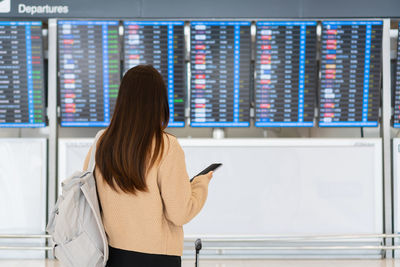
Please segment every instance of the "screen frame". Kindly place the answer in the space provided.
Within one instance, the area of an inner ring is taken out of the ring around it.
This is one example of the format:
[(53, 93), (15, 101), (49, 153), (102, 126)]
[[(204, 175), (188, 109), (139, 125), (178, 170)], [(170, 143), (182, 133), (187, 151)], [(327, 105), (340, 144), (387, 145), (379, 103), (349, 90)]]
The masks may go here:
[(41, 28), (41, 35), (40, 37), (42, 42), (41, 53), (41, 61), (43, 73), (42, 74), (42, 80), (43, 86), (42, 91), (43, 99), (43, 111), (42, 109), (43, 117), (44, 122), (40, 123), (0, 123), (0, 128), (44, 128), (48, 126), (48, 119), (46, 111), (47, 109), (46, 97), (46, 93), (48, 89), (46, 82), (47, 73), (45, 73), (45, 52), (44, 47), (45, 49), (44, 43), (45, 37), (43, 34), (44, 25), (44, 21), (36, 18), (31, 19), (23, 18), (19, 19), (15, 19), (1, 18), (0, 23), (8, 22), (13, 23), (13, 22), (18, 23), (30, 23), (31, 26), (33, 22), (34, 23), (39, 23)]
[[(313, 106), (313, 116), (312, 121), (305, 121), (301, 122), (297, 121), (289, 122), (276, 121), (272, 122), (257, 122), (256, 99), (256, 94), (254, 94), (254, 123), (255, 127), (260, 128), (272, 127), (273, 128), (277, 127), (306, 128), (310, 128), (315, 126), (315, 115), (316, 102), (318, 87), (318, 74), (319, 70), (318, 65), (318, 59), (317, 57), (319, 49), (318, 44), (318, 35), (317, 31), (319, 23), (317, 20), (274, 20), (272, 21), (256, 21), (255, 24), (256, 28), (255, 37), (256, 37), (254, 49), (255, 54), (257, 54), (257, 41), (258, 25), (267, 25), (271, 23), (271, 25), (284, 26), (286, 24), (289, 26), (303, 26), (301, 25), (310, 26), (315, 26), (316, 45), (316, 49), (315, 54), (316, 54), (315, 63), (315, 80), (316, 78), (315, 84), (316, 86), (314, 95)], [(256, 68), (257, 64), (257, 60), (255, 57), (254, 64), (254, 86), (253, 91), (256, 92), (257, 88), (256, 89), (257, 73)]]
[[(70, 18), (72, 19), (63, 18), (65, 19), (56, 19), (57, 31), (57, 42), (56, 46), (57, 52), (57, 74), (58, 72), (57, 79), (57, 105), (60, 111), (59, 114), (59, 126), (65, 128), (75, 128), (79, 127), (86, 128), (90, 128), (107, 127), (109, 124), (109, 122), (100, 121), (94, 122), (86, 121), (88, 122), (66, 122), (62, 120), (62, 114), (63, 114), (61, 106), (62, 99), (61, 94), (61, 88), (60, 65), (60, 49), (59, 44), (60, 26), (60, 22), (66, 21), (71, 22), (78, 22), (82, 21), (91, 22), (117, 22), (117, 27), (121, 26), (121, 19), (76, 19)], [(119, 58), (121, 61), (121, 42), (119, 32), (118, 34), (118, 44)], [(121, 66), (119, 67), (120, 79), (119, 84), (121, 81)], [(102, 24), (97, 25), (101, 26)], [(111, 115), (110, 118), (111, 121)]]
[[(377, 121), (370, 121), (364, 122), (360, 121), (352, 122), (347, 121), (333, 122), (327, 123), (321, 122), (320, 101), (321, 96), (320, 95), (322, 89), (321, 86), (321, 63), (319, 66), (319, 75), (317, 91), (318, 92), (317, 99), (317, 103), (318, 115), (316, 118), (318, 122), (318, 128), (336, 128), (365, 127), (379, 127), (379, 123), (381, 116), (381, 111), (380, 113), (381, 105), (381, 94), (383, 83), (382, 85), (383, 69), (383, 51), (384, 34), (383, 30), (384, 24), (384, 19), (325, 19), (320, 21), (321, 27), (321, 43), (322, 41), (322, 25), (325, 23), (338, 23), (336, 24), (345, 23), (352, 23), (355, 25), (361, 25), (365, 22), (365, 25), (377, 22), (380, 24), (375, 24), (382, 27), (381, 45), (381, 49), (380, 62), (381, 60), (380, 69), (380, 78), (379, 93), (380, 91), (379, 98), (380, 98), (378, 110), (378, 116)], [(323, 48), (319, 47), (319, 52), (321, 52)]]
[[(167, 128), (184, 128), (186, 125), (186, 115), (188, 91), (188, 82), (187, 78), (188, 74), (187, 65), (187, 51), (188, 49), (186, 39), (187, 37), (185, 33), (186, 20), (139, 20), (130, 19), (126, 20), (121, 20), (121, 22), (123, 29), (121, 44), (122, 51), (121, 53), (122, 69), (121, 71), (122, 77), (125, 73), (126, 67), (127, 65), (125, 61), (125, 42), (126, 34), (125, 27), (131, 23), (137, 23), (141, 24), (145, 26), (150, 26), (154, 25), (159, 24), (159, 26), (168, 26), (172, 24), (174, 26), (183, 26), (183, 38), (184, 42), (183, 49), (183, 78), (184, 88), (183, 92), (184, 96), (183, 99), (184, 103), (183, 104), (184, 108), (183, 113), (183, 121), (175, 121), (173, 122), (169, 121)], [(164, 81), (166, 82), (167, 89), (168, 91), (168, 81)], [(175, 69), (174, 72), (175, 75)]]
[[(190, 30), (189, 39), (189, 60), (190, 64), (188, 68), (190, 72), (189, 84), (187, 89), (190, 93), (189, 106), (189, 126), (192, 128), (249, 128), (251, 125), (251, 97), (255, 87), (251, 85), (252, 81), (251, 79), (252, 75), (252, 55), (253, 51), (252, 44), (252, 36), (251, 29), (254, 20), (249, 21), (247, 20), (230, 20), (226, 19), (220, 20), (206, 20), (189, 20), (189, 32)], [(191, 83), (192, 71), (191, 52), (192, 30), (192, 25), (196, 25), (200, 25), (223, 26), (248, 26), (250, 33), (250, 60), (249, 71), (250, 75), (249, 80), (249, 95), (248, 112), (248, 116), (249, 120), (241, 122), (222, 122), (218, 121), (212, 122), (193, 122), (191, 105), (193, 97), (192, 94), (192, 87)]]

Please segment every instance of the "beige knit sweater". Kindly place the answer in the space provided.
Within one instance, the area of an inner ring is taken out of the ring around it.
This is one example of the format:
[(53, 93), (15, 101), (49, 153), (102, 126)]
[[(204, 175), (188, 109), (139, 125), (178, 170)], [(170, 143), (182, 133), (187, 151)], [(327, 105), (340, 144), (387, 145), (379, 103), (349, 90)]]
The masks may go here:
[[(183, 225), (187, 223), (199, 213), (207, 198), (209, 180), (208, 176), (199, 176), (190, 183), (186, 168), (184, 153), (176, 138), (165, 134), (165, 149), (160, 162), (149, 170), (146, 179), (149, 192), (140, 192), (135, 195), (112, 190), (104, 181), (98, 169), (95, 170), (98, 191), (102, 209), (103, 222), (110, 246), (121, 249), (153, 254), (160, 254), (181, 256), (183, 251)], [(90, 150), (83, 165), (86, 170), (89, 161)]]

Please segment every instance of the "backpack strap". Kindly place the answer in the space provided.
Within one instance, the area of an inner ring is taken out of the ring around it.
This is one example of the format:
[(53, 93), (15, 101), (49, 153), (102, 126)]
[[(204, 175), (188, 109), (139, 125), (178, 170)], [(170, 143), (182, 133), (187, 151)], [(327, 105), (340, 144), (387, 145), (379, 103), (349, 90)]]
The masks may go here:
[(100, 131), (99, 131), (96, 136), (93, 144), (92, 147), (90, 158), (88, 166), (87, 171), (92, 172), (94, 172), (95, 166), (95, 157), (96, 153), (97, 143), (100, 137), (104, 132), (104, 130)]

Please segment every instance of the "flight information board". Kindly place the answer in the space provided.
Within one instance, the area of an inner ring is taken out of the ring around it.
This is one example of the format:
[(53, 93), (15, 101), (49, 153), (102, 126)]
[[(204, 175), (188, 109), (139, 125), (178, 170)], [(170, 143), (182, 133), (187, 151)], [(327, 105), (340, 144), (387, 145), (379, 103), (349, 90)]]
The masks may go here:
[(94, 127), (101, 127), (108, 126), (110, 121), (117, 97), (120, 80), (120, 58), (118, 21), (74, 21), (60, 20), (58, 23), (58, 52), (59, 78), (61, 109), (61, 126)]
[(200, 21), (196, 22), (191, 22), (191, 97), (190, 105), (191, 109), (191, 121), (190, 125), (193, 127), (248, 127), (250, 124), (250, 73), (251, 47), (250, 22), (235, 22), (219, 21), (211, 22)]
[(256, 63), (255, 68), (256, 72), (255, 87), (255, 114), (256, 116), (255, 127), (313, 127), (314, 113), (317, 82), (317, 66), (316, 55), (317, 53), (316, 22), (308, 21), (269, 21), (267, 22), (257, 22), (256, 47)]
[(381, 69), (382, 27), (382, 21), (322, 21), (321, 71), (319, 113), (320, 115), (319, 126), (324, 127), (325, 126), (340, 127), (346, 126), (353, 127), (371, 127), (378, 126), (379, 108), (380, 103)]
[(42, 127), (46, 126), (44, 87), (43, 52), (42, 43), (42, 23), (30, 21), (0, 21), (0, 127)]
[(185, 123), (185, 97), (186, 85), (185, 62), (185, 52), (184, 21), (124, 21), (124, 72), (137, 65), (142, 64), (150, 64), (158, 70), (163, 77), (167, 87), (170, 116), (168, 127), (184, 127)]
[[(395, 92), (394, 109), (394, 113), (393, 126), (396, 128), (400, 128), (400, 34), (399, 35), (398, 33), (397, 48), (397, 61), (395, 73), (396, 80), (395, 85)], [(399, 21), (398, 27), (399, 33), (400, 33), (400, 23)]]

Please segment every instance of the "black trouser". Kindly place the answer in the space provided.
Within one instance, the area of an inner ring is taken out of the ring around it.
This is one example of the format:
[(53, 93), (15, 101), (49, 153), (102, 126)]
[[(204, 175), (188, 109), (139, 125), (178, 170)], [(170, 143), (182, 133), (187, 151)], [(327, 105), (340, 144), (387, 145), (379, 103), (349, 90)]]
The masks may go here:
[(179, 256), (162, 255), (154, 254), (139, 253), (139, 252), (123, 250), (114, 248), (109, 246), (109, 258), (107, 263), (107, 267), (168, 267), (181, 267), (181, 257)]

